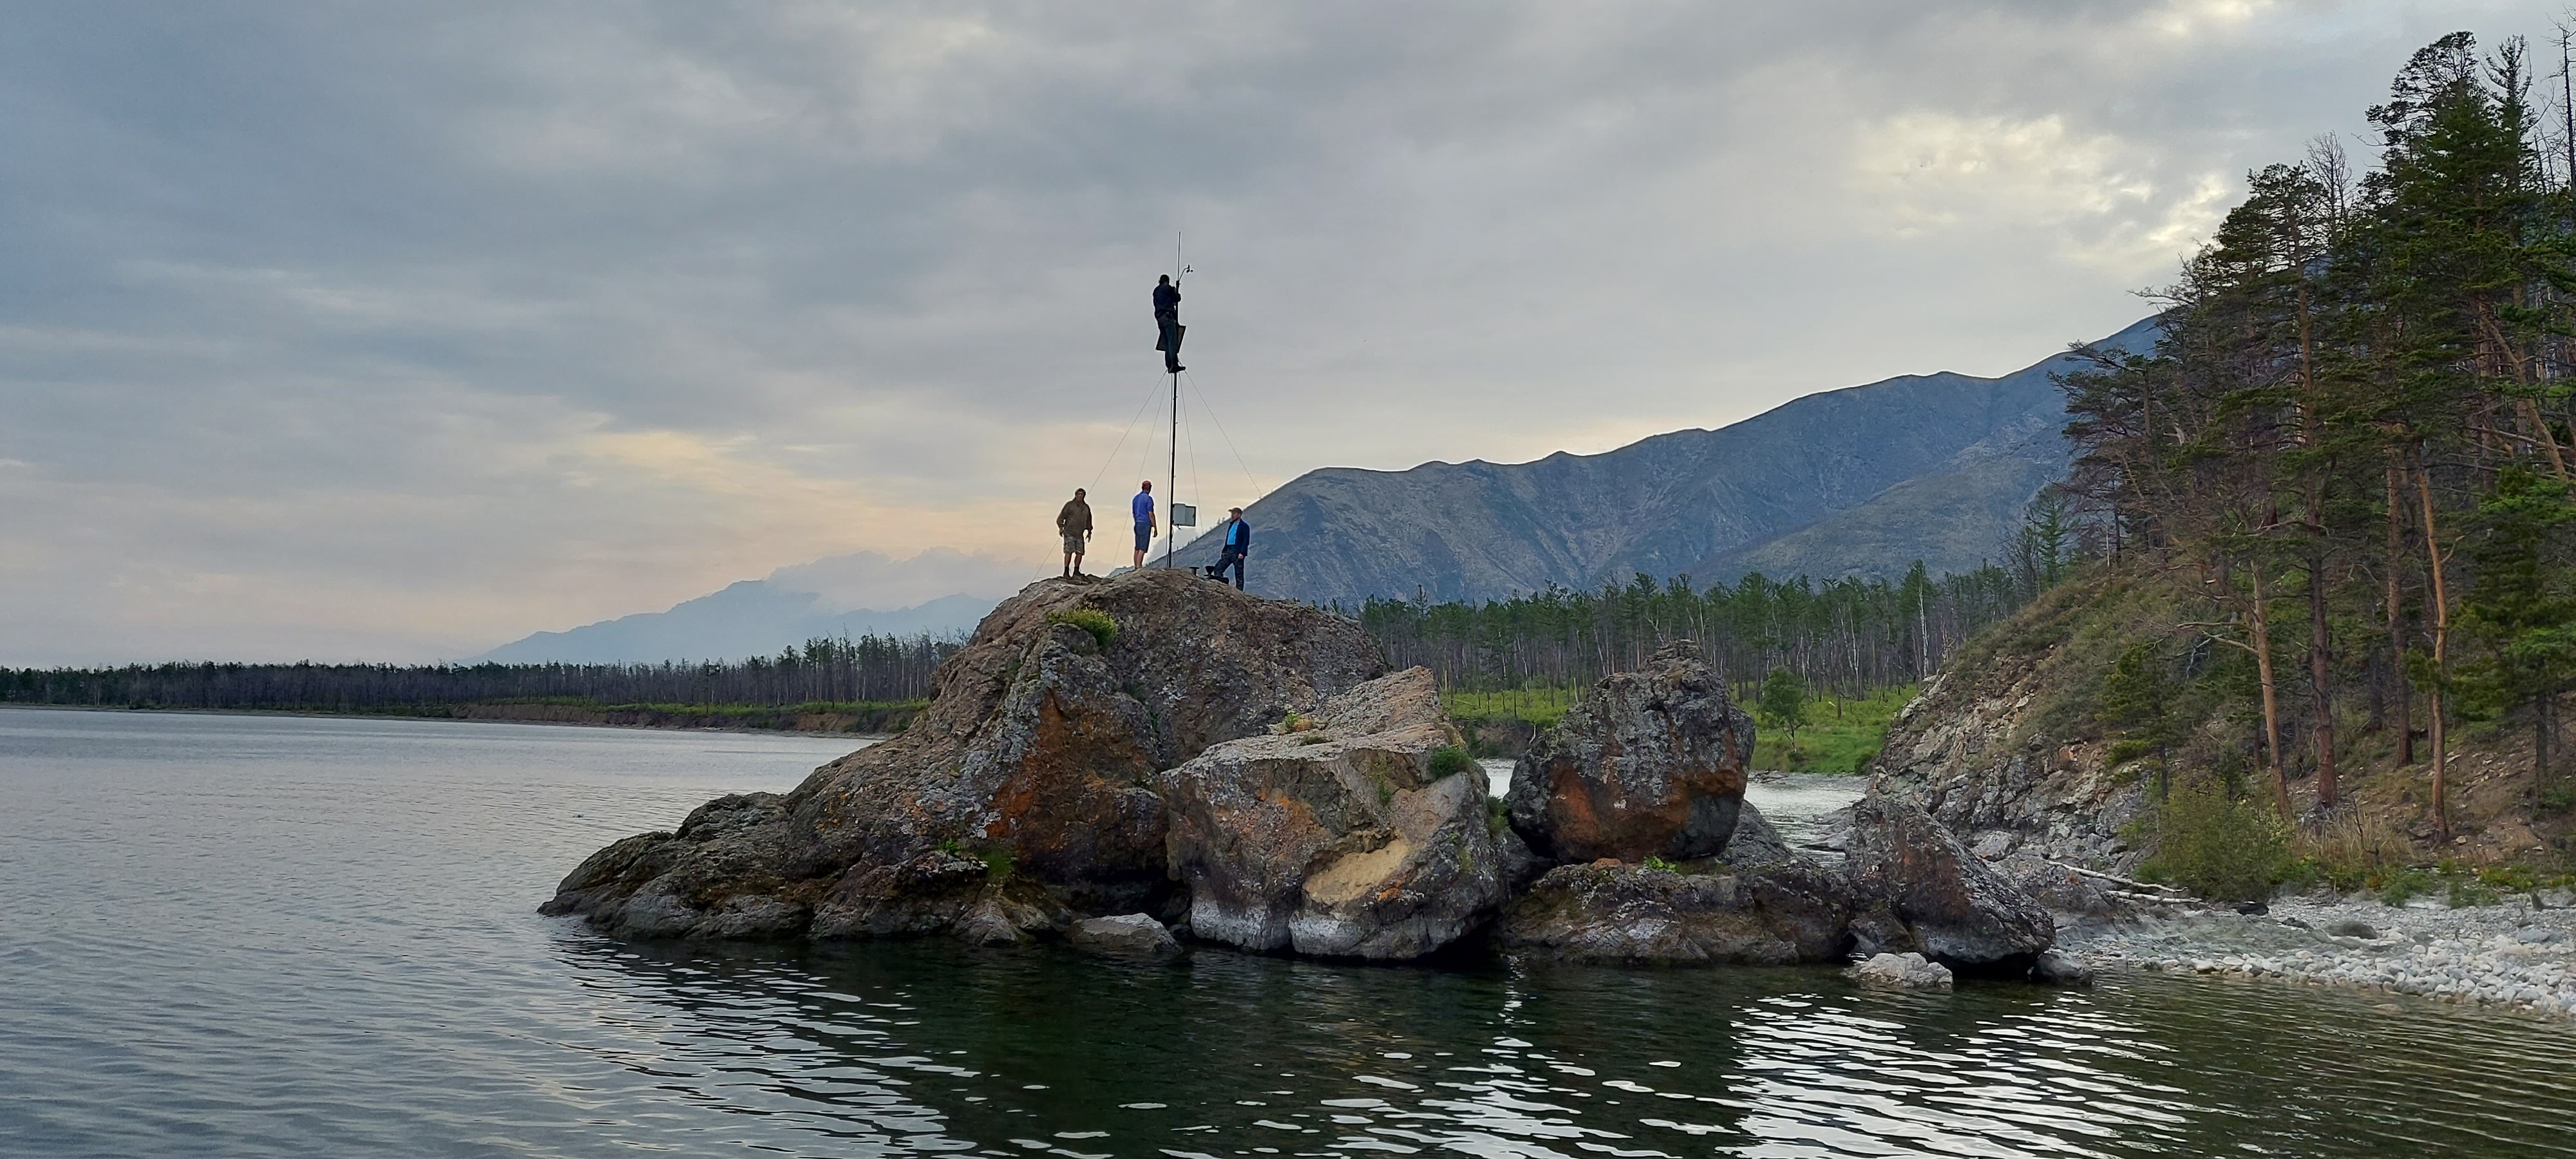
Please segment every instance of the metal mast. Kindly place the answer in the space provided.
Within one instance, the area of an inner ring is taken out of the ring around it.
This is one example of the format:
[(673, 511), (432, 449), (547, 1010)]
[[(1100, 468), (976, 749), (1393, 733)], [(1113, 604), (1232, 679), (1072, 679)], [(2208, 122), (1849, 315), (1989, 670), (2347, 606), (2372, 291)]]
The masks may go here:
[[(1168, 570), (1172, 567), (1179, 529), (1177, 521), (1177, 460), (1179, 392), (1177, 371), (1171, 373), (1171, 414), (1169, 456), (1167, 462), (1167, 489), (1165, 500), (1167, 537), (1164, 567)], [(1182, 261), (1182, 234), (1176, 230), (1175, 250), (1176, 254), (1174, 284), (1176, 291), (1187, 270)]]

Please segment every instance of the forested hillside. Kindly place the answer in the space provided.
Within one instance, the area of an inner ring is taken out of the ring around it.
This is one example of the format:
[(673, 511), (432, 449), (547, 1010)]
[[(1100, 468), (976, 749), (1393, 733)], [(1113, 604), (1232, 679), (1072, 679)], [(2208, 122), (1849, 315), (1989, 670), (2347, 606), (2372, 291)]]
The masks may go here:
[[(2045, 675), (2050, 718), (2018, 726), (2103, 744), (2099, 758), (2178, 793), (2210, 793), (2326, 834), (2376, 816), (2421, 850), (2536, 856), (2556, 842), (2574, 795), (2560, 776), (2559, 706), (2576, 682), (2576, 504), (2570, 503), (2570, 389), (2576, 366), (2576, 117), (2540, 115), (2532, 94), (2536, 71), (2519, 41), (2484, 55), (2464, 32), (2418, 52), (2367, 118), (2380, 137), (2378, 163), (2362, 175), (2330, 139), (2303, 158), (2251, 174), (2249, 194), (2167, 292), (2162, 335), (2151, 351), (2103, 358), (2066, 382), (2076, 470), (2066, 492), (2104, 561), (2083, 591), (1993, 644)], [(2477, 749), (2481, 800), (2465, 815), (2458, 798), (2463, 744)]]
[(1373, 599), (1361, 609), (1360, 618), (1398, 666), (1428, 665), (1446, 689), (1480, 692), (1581, 688), (1611, 673), (1638, 668), (1665, 640), (1696, 640), (1722, 675), (1741, 684), (1758, 683), (1778, 668), (1795, 673), (1810, 687), (1851, 698), (1925, 678), (1964, 639), (2020, 606), (2067, 568), (2072, 543), (2042, 531), (2032, 536), (2034, 566), (2020, 573), (1994, 566), (1934, 580), (1919, 563), (1900, 581), (1845, 579), (1816, 585), (1804, 578), (1776, 581), (1754, 574), (1737, 583), (1696, 588), (1684, 578), (1659, 584), (1640, 573), (1628, 584), (1585, 593), (1558, 588), (1506, 600), (1433, 604)]

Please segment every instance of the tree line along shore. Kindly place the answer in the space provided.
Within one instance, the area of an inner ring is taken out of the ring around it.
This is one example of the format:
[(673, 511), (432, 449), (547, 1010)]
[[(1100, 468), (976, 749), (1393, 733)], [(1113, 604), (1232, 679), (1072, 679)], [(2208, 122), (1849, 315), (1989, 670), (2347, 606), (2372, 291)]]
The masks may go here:
[[(1765, 705), (1762, 767), (1850, 772), (1873, 755), (1889, 718), (1960, 643), (2071, 573), (2076, 543), (2058, 508), (2043, 504), (2024, 531), (1998, 552), (2014, 562), (1962, 575), (1929, 576), (1919, 564), (1902, 580), (1773, 580), (1753, 574), (1732, 585), (1644, 578), (1587, 592), (1557, 588), (1499, 601), (1370, 601), (1355, 616), (1398, 666), (1432, 669), (1449, 709), (1486, 756), (1514, 756), (1603, 676), (1632, 669), (1671, 638), (1699, 640), (1746, 705)], [(925, 636), (815, 639), (772, 656), (725, 662), (433, 665), (182, 663), (93, 668), (0, 668), (0, 704), (153, 710), (238, 711), (537, 721), (630, 726), (880, 733), (900, 731), (927, 700), (932, 673), (962, 642)]]

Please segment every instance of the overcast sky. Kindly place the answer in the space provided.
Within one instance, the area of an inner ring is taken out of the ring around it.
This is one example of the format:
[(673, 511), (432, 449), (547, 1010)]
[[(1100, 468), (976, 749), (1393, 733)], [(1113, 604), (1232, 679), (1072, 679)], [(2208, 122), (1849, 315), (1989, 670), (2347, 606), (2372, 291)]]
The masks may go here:
[[(1727, 424), (1802, 394), (1917, 371), (2005, 372), (2129, 323), (2260, 163), (2293, 158), (2316, 133), (2353, 133), (2410, 51), (2447, 31), (2543, 34), (2548, 4), (2033, 0), (1750, 3), (1060, 3), (118, 4), (13, 4), (0, 70), (0, 665), (200, 658), (427, 660), (468, 655), (526, 633), (651, 609), (828, 555), (954, 548), (1036, 574), (1054, 568), (1053, 509), (1077, 485), (1113, 516), (1159, 448), (1160, 375), (1146, 293), (1186, 232), (1193, 424), (1180, 493), (1216, 509), (1311, 469), (1600, 451), (1663, 429)], [(882, 607), (926, 599), (891, 570)]]

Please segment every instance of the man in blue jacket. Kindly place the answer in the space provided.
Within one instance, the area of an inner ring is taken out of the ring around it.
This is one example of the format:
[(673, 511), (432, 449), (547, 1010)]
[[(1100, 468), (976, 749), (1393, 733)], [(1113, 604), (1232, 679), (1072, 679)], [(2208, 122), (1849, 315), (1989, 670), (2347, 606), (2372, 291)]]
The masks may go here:
[(1241, 591), (1244, 586), (1244, 563), (1250, 547), (1252, 534), (1248, 523), (1243, 518), (1243, 508), (1229, 508), (1230, 517), (1226, 530), (1219, 561), (1211, 573), (1212, 578), (1224, 579), (1228, 570), (1232, 570), (1232, 583)]

